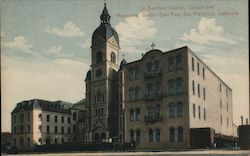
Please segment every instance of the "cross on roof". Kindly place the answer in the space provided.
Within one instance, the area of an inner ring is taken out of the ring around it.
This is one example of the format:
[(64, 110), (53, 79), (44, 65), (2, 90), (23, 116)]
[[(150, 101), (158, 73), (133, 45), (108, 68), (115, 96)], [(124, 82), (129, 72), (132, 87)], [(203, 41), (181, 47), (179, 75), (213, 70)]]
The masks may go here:
[(151, 47), (153, 50), (155, 46), (156, 46), (152, 41)]

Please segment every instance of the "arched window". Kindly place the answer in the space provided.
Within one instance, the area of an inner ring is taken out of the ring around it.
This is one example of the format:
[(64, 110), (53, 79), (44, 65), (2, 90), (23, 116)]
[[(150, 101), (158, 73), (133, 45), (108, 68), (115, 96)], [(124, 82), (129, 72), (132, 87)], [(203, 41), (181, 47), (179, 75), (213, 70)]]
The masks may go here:
[(76, 133), (77, 132), (77, 128), (75, 124), (73, 126), (73, 133)]
[(130, 130), (130, 142), (134, 141), (134, 130)]
[(134, 110), (132, 109), (130, 109), (130, 121), (134, 121)]
[(101, 63), (103, 60), (103, 55), (101, 51), (98, 51), (96, 55), (96, 61), (97, 63)]
[(154, 61), (154, 67), (155, 69), (153, 70), (158, 71), (159, 71), (159, 60), (155, 60), (157, 61)]
[(131, 66), (128, 71), (129, 80), (133, 80), (135, 77), (134, 70)]
[(156, 142), (159, 143), (160, 141), (160, 139), (161, 135), (160, 137), (161, 133), (160, 135), (161, 131), (158, 127), (156, 130)]
[(136, 87), (135, 90), (135, 99), (139, 99), (140, 93), (140, 87)]
[(182, 55), (177, 55), (176, 58), (176, 69), (181, 69), (182, 67)]
[(139, 68), (140, 67), (136, 66), (134, 71), (135, 73), (135, 78), (136, 80), (139, 79)]
[(182, 127), (178, 127), (178, 142), (183, 142), (183, 128)]
[(148, 139), (150, 143), (153, 142), (153, 130), (150, 128), (148, 131)]
[(140, 130), (138, 128), (136, 131), (136, 143), (139, 144), (140, 142)]
[(20, 127), (20, 133), (24, 133), (24, 126), (22, 124)]
[(138, 107), (136, 110), (136, 121), (139, 120), (140, 120), (140, 109)]
[(153, 70), (153, 66), (152, 62), (148, 62), (146, 65), (146, 70), (147, 72), (151, 72)]
[(111, 55), (111, 61), (112, 63), (116, 63), (116, 56), (114, 52), (112, 52)]
[(134, 100), (135, 97), (134, 94), (135, 96), (134, 92), (134, 88), (130, 87), (132, 88), (129, 88), (128, 92), (129, 96), (129, 100)]
[(177, 88), (177, 95), (179, 95), (183, 93), (183, 79), (181, 78), (177, 78), (176, 82)]
[(155, 94), (156, 96), (160, 96), (161, 92), (161, 85), (159, 81), (158, 80), (155, 84)]
[(55, 144), (59, 143), (58, 142), (56, 137), (54, 141), (55, 141)]
[(149, 97), (153, 97), (154, 95), (153, 85), (151, 84), (150, 83), (147, 87), (148, 98)]
[(76, 121), (77, 119), (77, 113), (75, 111), (73, 114), (73, 120)]
[(14, 133), (17, 133), (17, 130), (15, 126), (14, 129)]
[(50, 122), (50, 115), (47, 115), (47, 122)]
[(175, 142), (175, 130), (172, 126), (170, 129), (170, 131), (169, 135), (170, 133), (169, 140), (171, 143), (174, 142)]
[(177, 117), (182, 117), (183, 115), (183, 105), (180, 101), (177, 105)]
[(169, 57), (168, 60), (168, 70), (169, 72), (174, 71), (174, 59), (171, 57)]
[(160, 119), (160, 107), (155, 107), (155, 119)]
[(168, 82), (168, 94), (169, 96), (173, 96), (174, 94), (174, 80), (172, 79), (171, 78)]
[(169, 106), (169, 116), (170, 118), (174, 118), (175, 116), (175, 104), (174, 103), (170, 103)]

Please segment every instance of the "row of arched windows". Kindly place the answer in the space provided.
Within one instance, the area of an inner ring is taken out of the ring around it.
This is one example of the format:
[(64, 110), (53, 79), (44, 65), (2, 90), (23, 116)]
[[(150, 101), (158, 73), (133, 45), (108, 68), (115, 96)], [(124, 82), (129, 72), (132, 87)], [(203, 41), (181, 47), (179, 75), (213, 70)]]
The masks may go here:
[(176, 79), (172, 79), (168, 80), (168, 95), (171, 96), (175, 95), (179, 95), (183, 94), (184, 90), (184, 83), (182, 78), (180, 77)]
[(139, 79), (139, 73), (140, 75), (139, 68), (140, 67), (136, 66), (134, 67), (130, 67), (128, 71), (128, 77), (131, 82), (131, 80), (135, 80)]
[[(96, 54), (96, 62), (99, 63), (103, 62), (103, 53), (100, 51), (99, 50)], [(116, 56), (114, 52), (112, 52), (110, 56), (110, 60), (112, 63), (116, 63)]]
[(146, 63), (145, 70), (145, 72), (155, 72), (159, 71), (159, 60), (154, 60), (156, 61), (152, 62), (151, 61)]
[(131, 142), (135, 141), (138, 145), (140, 142), (140, 138), (141, 134), (139, 133), (141, 133), (139, 129), (133, 130), (132, 128), (130, 131), (130, 142)]

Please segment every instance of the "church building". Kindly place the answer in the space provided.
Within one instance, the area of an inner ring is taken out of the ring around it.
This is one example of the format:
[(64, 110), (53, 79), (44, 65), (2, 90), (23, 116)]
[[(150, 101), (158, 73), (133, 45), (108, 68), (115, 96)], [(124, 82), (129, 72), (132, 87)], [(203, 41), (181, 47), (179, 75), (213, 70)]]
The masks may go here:
[[(212, 147), (214, 144), (221, 145), (234, 136), (232, 104), (232, 89), (219, 77), (194, 53), (187, 46), (165, 52), (153, 48), (144, 54), (141, 59), (128, 63), (124, 58), (120, 63), (119, 58), (120, 45), (118, 33), (112, 27), (110, 21), (110, 17), (105, 3), (100, 19), (100, 25), (93, 33), (92, 37), (91, 54), (91, 69), (87, 72), (85, 81), (86, 85), (86, 90), (85, 95), (86, 99), (84, 128), (85, 136), (85, 142), (103, 142), (111, 138), (118, 138), (121, 143), (135, 142), (138, 149), (194, 148), (207, 147)], [(199, 141), (200, 136), (206, 138)]]

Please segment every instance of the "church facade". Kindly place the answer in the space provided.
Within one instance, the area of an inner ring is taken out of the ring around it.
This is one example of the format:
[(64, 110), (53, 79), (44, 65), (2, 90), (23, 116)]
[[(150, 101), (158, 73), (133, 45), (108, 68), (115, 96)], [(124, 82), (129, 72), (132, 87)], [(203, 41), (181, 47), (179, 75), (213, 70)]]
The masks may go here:
[[(119, 61), (119, 54), (120, 46), (118, 33), (112, 27), (110, 23), (111, 16), (109, 14), (105, 4), (103, 11), (100, 17), (100, 25), (94, 32), (92, 37), (91, 54), (92, 58), (91, 69), (87, 72), (85, 80), (86, 86), (85, 98), (86, 98), (84, 127), (85, 137), (85, 142), (102, 142), (110, 138), (118, 138), (121, 143), (135, 142), (138, 148), (146, 149), (179, 148), (189, 148), (192, 146), (193, 138), (191, 131), (206, 128), (213, 131), (213, 138), (216, 134), (226, 136), (233, 136), (232, 90), (229, 86), (225, 83), (198, 57), (187, 47), (183, 47), (165, 52), (153, 48), (149, 51), (139, 60), (129, 63), (125, 60)], [(214, 139), (211, 138), (208, 147), (214, 143)]]

